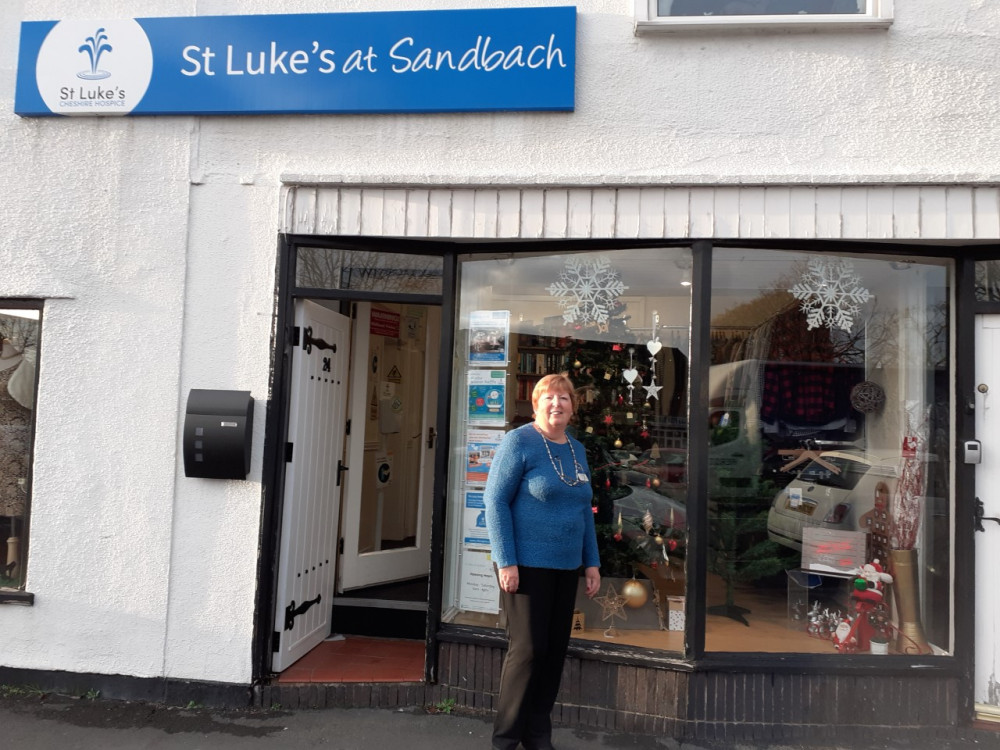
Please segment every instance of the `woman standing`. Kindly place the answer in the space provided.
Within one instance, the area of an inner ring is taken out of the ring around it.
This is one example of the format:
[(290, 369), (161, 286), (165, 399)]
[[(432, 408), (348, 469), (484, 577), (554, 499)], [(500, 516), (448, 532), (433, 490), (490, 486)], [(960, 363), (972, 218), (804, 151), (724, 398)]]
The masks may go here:
[(543, 376), (532, 392), (534, 421), (506, 433), (495, 455), (485, 490), (486, 522), (501, 591), (501, 602), (506, 616), (509, 645), (502, 669), (499, 701), (493, 731), (494, 750), (515, 750), (520, 742), (526, 750), (551, 750), (551, 713), (557, 695), (570, 634), (580, 567), (584, 567), (587, 596), (594, 596), (600, 587), (599, 560), (591, 500), (590, 474), (583, 445), (565, 433), (576, 406), (575, 389), (566, 374)]

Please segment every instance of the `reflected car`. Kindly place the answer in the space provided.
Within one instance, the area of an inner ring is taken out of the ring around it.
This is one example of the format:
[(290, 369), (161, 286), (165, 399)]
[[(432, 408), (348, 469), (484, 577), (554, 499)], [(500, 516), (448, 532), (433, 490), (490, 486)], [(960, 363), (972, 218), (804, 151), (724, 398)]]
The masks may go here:
[(686, 485), (687, 454), (682, 451), (672, 451), (660, 449), (656, 451), (648, 450), (643, 452), (625, 469), (628, 485), (644, 486), (654, 484), (653, 480), (658, 480), (660, 486), (665, 485), (675, 487)]
[(896, 483), (898, 458), (879, 458), (855, 451), (828, 451), (817, 454), (788, 485), (775, 495), (768, 513), (768, 536), (773, 541), (796, 550), (802, 550), (803, 529), (810, 527), (839, 530), (868, 530), (867, 521), (874, 509), (876, 502), (887, 503)]
[(686, 509), (684, 503), (669, 496), (643, 486), (630, 486), (621, 488), (625, 493), (613, 501), (613, 511), (615, 522), (621, 516), (623, 520), (623, 533), (627, 536), (636, 536), (642, 533), (641, 522), (648, 509), (652, 517), (654, 524), (660, 527), (672, 528), (682, 532), (686, 527)]
[(619, 466), (623, 468), (627, 468), (637, 461), (638, 457), (632, 451), (621, 449), (610, 450), (610, 455)]

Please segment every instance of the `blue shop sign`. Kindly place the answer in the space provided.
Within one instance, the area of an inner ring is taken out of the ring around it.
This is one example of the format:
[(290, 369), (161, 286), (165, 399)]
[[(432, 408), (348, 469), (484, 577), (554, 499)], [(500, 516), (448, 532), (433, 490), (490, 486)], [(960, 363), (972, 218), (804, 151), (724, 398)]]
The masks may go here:
[(576, 10), (575, 6), (457, 10), (50, 21), (22, 23), (14, 112), (22, 116), (73, 115), (180, 115), (455, 112), (548, 110), (571, 111), (574, 107)]

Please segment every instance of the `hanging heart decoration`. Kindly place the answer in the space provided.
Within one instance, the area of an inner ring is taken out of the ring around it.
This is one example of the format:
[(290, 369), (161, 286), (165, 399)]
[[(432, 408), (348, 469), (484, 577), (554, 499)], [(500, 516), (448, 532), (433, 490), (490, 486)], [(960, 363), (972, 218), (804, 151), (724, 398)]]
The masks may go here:
[(646, 346), (651, 355), (654, 356), (660, 351), (662, 347), (662, 343), (657, 339), (647, 342)]
[[(628, 347), (629, 357), (629, 367), (621, 372), (623, 377), (628, 384), (628, 402), (631, 406), (634, 388), (633, 382), (638, 378), (638, 372), (634, 367), (634, 363), (633, 359), (634, 353), (634, 347)], [(623, 397), (619, 394), (619, 403), (623, 402)]]

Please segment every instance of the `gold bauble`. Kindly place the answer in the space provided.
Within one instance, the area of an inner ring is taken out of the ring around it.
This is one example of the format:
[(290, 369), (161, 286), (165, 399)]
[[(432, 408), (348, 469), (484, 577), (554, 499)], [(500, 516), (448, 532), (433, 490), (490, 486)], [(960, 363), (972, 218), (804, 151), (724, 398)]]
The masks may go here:
[(655, 478), (651, 481), (654, 487), (659, 487), (661, 482), (659, 478)]
[(661, 535), (657, 534), (654, 538), (654, 540), (656, 544), (661, 545), (664, 543), (664, 539)]
[(626, 600), (626, 605), (634, 609), (642, 607), (648, 601), (648, 594), (647, 590), (637, 579), (632, 579), (624, 583), (622, 590), (622, 595)]

